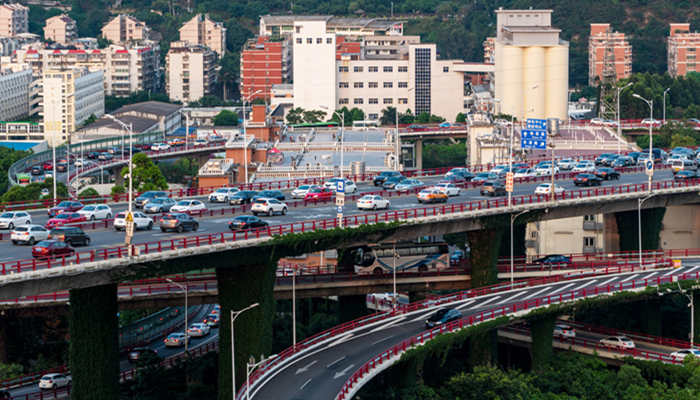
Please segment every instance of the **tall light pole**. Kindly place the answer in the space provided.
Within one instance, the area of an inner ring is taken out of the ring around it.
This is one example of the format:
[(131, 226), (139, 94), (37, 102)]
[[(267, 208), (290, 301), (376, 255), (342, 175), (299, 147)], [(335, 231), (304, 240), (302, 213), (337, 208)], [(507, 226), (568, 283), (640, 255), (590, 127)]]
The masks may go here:
[(235, 319), (242, 313), (253, 308), (257, 307), (260, 303), (254, 303), (238, 311), (230, 310), (231, 346), (232, 368), (232, 399), (235, 400), (236, 394), (235, 369), (235, 356), (234, 323)]
[(650, 194), (638, 200), (638, 238), (639, 260), (639, 266), (642, 266), (642, 240), (641, 217), (641, 207), (644, 202), (654, 196), (654, 194)]
[[(634, 92), (633, 97), (644, 101), (648, 105), (650, 109), (649, 132), (649, 158), (653, 166), (654, 161), (652, 149), (653, 145), (652, 129), (653, 125), (653, 99), (649, 100), (635, 93)], [(652, 181), (653, 173), (648, 173), (648, 190), (651, 194), (652, 186)]]
[(555, 146), (553, 142), (550, 142), (549, 145), (551, 149), (551, 181), (551, 185), (550, 198), (553, 203), (555, 199), (555, 156), (554, 152)]
[(56, 164), (56, 139), (54, 135), (54, 140), (52, 148), (52, 153), (53, 165), (52, 169), (53, 179), (53, 206), (56, 206), (57, 202), (57, 184), (56, 179), (57, 181)]
[(399, 169), (400, 146), (399, 142), (400, 138), (399, 129), (399, 119), (398, 104), (395, 110), (395, 122), (396, 126), (395, 147), (395, 170), (398, 171)]
[(245, 184), (248, 185), (248, 169), (247, 152), (248, 148), (247, 144), (246, 129), (247, 120), (246, 115), (246, 103), (249, 102), (250, 97), (262, 92), (262, 90), (258, 90), (243, 98), (243, 132), (244, 152), (243, 150), (244, 156), (244, 168)]
[(257, 367), (268, 362), (270, 360), (277, 357), (277, 354), (273, 354), (266, 358), (261, 356), (261, 361), (255, 362), (254, 355), (250, 357), (246, 365), (246, 400), (250, 400), (250, 390), (249, 392), (250, 384), (250, 373), (254, 371)]
[(396, 242), (394, 242), (392, 258), (393, 258), (393, 266), (392, 270), (393, 280), (393, 290), (392, 305), (392, 309), (395, 311), (397, 307), (398, 299), (397, 289), (396, 276), (396, 260), (399, 256), (396, 250)]
[(177, 283), (166, 277), (166, 281), (167, 281), (176, 286), (184, 291), (185, 297), (184, 323), (185, 325), (185, 353), (188, 353), (189, 338), (188, 327), (189, 329), (188, 320), (188, 289), (187, 284), (183, 285)]
[(670, 91), (671, 88), (666, 88), (663, 93), (663, 120), (662, 124), (665, 125), (666, 121), (666, 95), (668, 91)]
[(617, 94), (616, 98), (617, 102), (617, 127), (618, 145), (617, 154), (620, 154), (621, 149), (620, 148), (620, 142), (622, 137), (621, 130), (621, 119), (620, 100), (620, 96), (622, 91), (634, 83), (630, 82), (625, 85), (617, 88)]
[[(344, 177), (343, 171), (344, 161), (344, 127), (345, 111), (340, 112), (340, 110), (335, 110), (337, 111), (332, 111), (332, 115), (337, 115), (340, 120), (341, 124), (340, 137), (340, 150), (341, 154), (340, 165), (340, 178)], [(324, 106), (320, 106), (321, 109), (328, 111), (330, 111), (328, 107)], [(398, 114), (398, 108), (397, 111)]]
[(530, 210), (524, 210), (519, 213), (514, 215), (512, 213), (510, 216), (510, 284), (512, 289), (514, 285), (514, 243), (513, 245), (514, 237), (514, 222), (517, 217), (523, 214), (528, 212)]
[(681, 288), (679, 280), (677, 283), (679, 288), (680, 293), (687, 297), (689, 301), (688, 307), (691, 309), (690, 332), (690, 348), (693, 349), (694, 347), (694, 319), (694, 302), (692, 289), (687, 293), (688, 291)]
[(293, 349), (296, 350), (296, 340), (297, 342), (296, 335), (296, 303), (295, 286), (297, 266), (295, 263), (293, 266), (292, 290), (292, 313), (293, 323), (292, 327), (293, 345)]
[[(125, 244), (127, 247), (128, 255), (133, 256), (133, 250), (131, 244), (131, 240), (133, 236), (133, 168), (133, 127), (132, 123), (127, 124), (110, 114), (105, 114), (105, 116), (111, 119), (120, 125), (122, 128), (127, 130), (129, 134), (129, 158), (128, 169), (129, 173), (128, 186), (128, 204), (127, 225), (127, 229), (125, 229)], [(132, 222), (128, 222), (130, 218)]]

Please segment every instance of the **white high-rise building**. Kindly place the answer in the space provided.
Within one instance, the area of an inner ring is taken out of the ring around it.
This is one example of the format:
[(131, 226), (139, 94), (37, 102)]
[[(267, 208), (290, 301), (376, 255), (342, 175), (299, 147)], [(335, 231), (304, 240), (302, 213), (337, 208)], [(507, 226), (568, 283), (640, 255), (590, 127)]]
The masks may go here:
[(29, 88), (32, 81), (32, 74), (31, 69), (25, 68), (14, 71), (9, 69), (0, 71), (0, 121), (13, 121), (21, 117), (29, 115)]
[(336, 34), (326, 32), (325, 21), (305, 21), (294, 23), (293, 46), (293, 85), (294, 106), (303, 108), (307, 110), (319, 110), (324, 109), (328, 112), (334, 112), (336, 103)]
[(211, 93), (216, 82), (217, 78), (216, 62), (217, 58), (216, 53), (205, 46), (189, 44), (185, 42), (173, 42), (166, 58), (166, 90), (171, 100), (181, 101), (185, 103), (196, 101), (202, 97)]

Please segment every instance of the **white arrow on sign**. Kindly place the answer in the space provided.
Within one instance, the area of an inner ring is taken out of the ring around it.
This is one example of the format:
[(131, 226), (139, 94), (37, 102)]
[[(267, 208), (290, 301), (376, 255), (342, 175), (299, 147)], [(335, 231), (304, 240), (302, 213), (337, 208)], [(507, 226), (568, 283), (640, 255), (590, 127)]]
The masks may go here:
[(352, 364), (350, 365), (341, 371), (335, 373), (333, 379), (337, 379), (347, 374), (349, 371), (354, 365), (355, 364)]
[(304, 367), (302, 368), (297, 369), (295, 375), (300, 375), (298, 374), (303, 373), (309, 370), (310, 367), (317, 363), (317, 360), (315, 360), (313, 361)]

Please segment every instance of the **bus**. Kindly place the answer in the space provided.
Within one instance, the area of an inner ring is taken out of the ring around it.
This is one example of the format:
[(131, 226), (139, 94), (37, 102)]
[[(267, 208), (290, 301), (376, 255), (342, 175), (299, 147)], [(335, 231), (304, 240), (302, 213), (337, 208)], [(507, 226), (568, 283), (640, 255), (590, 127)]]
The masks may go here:
[(445, 242), (433, 242), (425, 243), (403, 242), (394, 244), (375, 244), (359, 247), (351, 250), (355, 272), (359, 274), (377, 274), (392, 273), (394, 264), (394, 258), (396, 258), (396, 272), (402, 272), (435, 271), (449, 268), (449, 245)]
[(31, 177), (29, 174), (23, 173), (21, 173), (16, 175), (17, 180), (18, 184), (23, 185), (27, 185), (31, 183)]
[(333, 121), (326, 121), (328, 122), (307, 123), (293, 124), (289, 125), (290, 127), (295, 128), (310, 128), (331, 127), (338, 127), (340, 123)]
[(357, 120), (352, 123), (353, 128), (366, 128), (373, 127), (375, 128), (379, 126), (379, 121), (375, 120)]

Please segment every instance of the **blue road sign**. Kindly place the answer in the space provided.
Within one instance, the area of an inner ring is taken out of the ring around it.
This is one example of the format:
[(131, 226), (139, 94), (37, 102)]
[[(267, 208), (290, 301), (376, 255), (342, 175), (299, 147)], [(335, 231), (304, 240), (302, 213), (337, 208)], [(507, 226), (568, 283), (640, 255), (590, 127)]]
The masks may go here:
[(652, 161), (651, 160), (647, 160), (645, 163), (646, 170), (653, 170), (654, 165)]
[(336, 182), (337, 188), (337, 192), (340, 193), (344, 193), (344, 182), (343, 180), (339, 180)]
[(546, 149), (546, 140), (538, 139), (528, 139), (522, 138), (521, 141), (521, 148), (526, 149)]
[(521, 130), (521, 137), (524, 139), (531, 139), (546, 140), (547, 138), (547, 134), (546, 130), (534, 129), (525, 129)]
[(526, 120), (526, 127), (529, 129), (535, 129), (546, 130), (547, 126), (547, 120), (545, 119), (534, 119), (530, 118)]
[(343, 214), (343, 208), (342, 206), (338, 206), (337, 209), (337, 213), (339, 214)]

